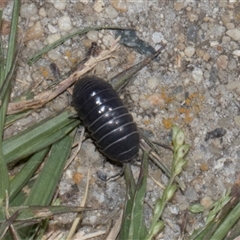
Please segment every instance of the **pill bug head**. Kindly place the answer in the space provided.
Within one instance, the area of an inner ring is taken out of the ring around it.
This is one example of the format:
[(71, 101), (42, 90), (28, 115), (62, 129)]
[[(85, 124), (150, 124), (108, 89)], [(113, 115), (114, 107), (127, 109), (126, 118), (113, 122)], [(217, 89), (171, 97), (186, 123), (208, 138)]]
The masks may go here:
[(73, 105), (84, 125), (89, 131), (100, 151), (108, 158), (115, 161), (123, 163), (132, 160), (134, 156), (138, 153), (139, 147), (139, 135), (136, 124), (133, 121), (132, 115), (130, 114), (115, 90), (113, 89), (111, 85), (104, 80), (95, 76), (87, 76), (78, 80), (75, 85), (73, 91)]

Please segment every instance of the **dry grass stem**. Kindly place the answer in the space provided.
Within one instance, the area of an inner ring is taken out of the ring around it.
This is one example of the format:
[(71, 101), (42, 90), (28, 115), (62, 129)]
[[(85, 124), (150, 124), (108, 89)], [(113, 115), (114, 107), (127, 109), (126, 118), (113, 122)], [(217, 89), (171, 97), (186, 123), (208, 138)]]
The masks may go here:
[(85, 128), (82, 128), (82, 129), (80, 137), (78, 144), (77, 149), (73, 154), (68, 160), (64, 168), (64, 172), (65, 171), (76, 157), (81, 149), (82, 143), (84, 138)]
[[(73, 236), (73, 235), (76, 231), (80, 221), (81, 221), (82, 217), (82, 215), (80, 212), (76, 217), (72, 225), (68, 235), (67, 238), (67, 240), (75, 239), (75, 237), (77, 234)], [(82, 207), (84, 207), (86, 203), (87, 199), (88, 192), (89, 188), (90, 174), (90, 169), (88, 169), (87, 179), (87, 183), (84, 194), (83, 198), (80, 205)], [(81, 237), (80, 239), (82, 239)]]
[(87, 234), (86, 235), (84, 231), (82, 231), (76, 234), (71, 240), (81, 240), (94, 239), (92, 238), (97, 237), (105, 234), (107, 232), (105, 231), (101, 231), (103, 230), (99, 231), (98, 231), (94, 233)]
[(118, 40), (120, 39), (116, 39), (116, 40), (110, 49), (102, 51), (97, 57), (92, 57), (85, 63), (81, 69), (77, 71), (72, 74), (66, 79), (60, 82), (53, 90), (44, 92), (37, 95), (32, 99), (30, 100), (26, 100), (18, 102), (9, 103), (8, 108), (7, 114), (12, 114), (24, 111), (30, 109), (34, 109), (39, 108), (43, 106), (50, 101), (62, 93), (78, 80), (77, 79), (89, 71), (99, 62), (110, 58), (113, 57), (112, 53), (118, 49), (119, 45), (118, 44)]
[(106, 239), (107, 240), (113, 240), (117, 239), (117, 237), (121, 228), (123, 214), (123, 210), (122, 209), (119, 217), (119, 218), (116, 222), (114, 226), (112, 228)]

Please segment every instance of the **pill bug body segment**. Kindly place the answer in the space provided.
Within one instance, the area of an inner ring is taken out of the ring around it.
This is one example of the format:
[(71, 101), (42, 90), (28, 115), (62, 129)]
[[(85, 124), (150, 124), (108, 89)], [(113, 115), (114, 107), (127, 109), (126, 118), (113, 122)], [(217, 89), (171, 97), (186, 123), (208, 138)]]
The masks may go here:
[(77, 112), (79, 117), (90, 132), (93, 139), (104, 155), (113, 160), (123, 162), (131, 160), (138, 152), (139, 148), (139, 135), (136, 124), (133, 121), (132, 115), (130, 114), (115, 90), (113, 89), (111, 85), (102, 79), (94, 76), (87, 76), (77, 81), (73, 90), (73, 105)]

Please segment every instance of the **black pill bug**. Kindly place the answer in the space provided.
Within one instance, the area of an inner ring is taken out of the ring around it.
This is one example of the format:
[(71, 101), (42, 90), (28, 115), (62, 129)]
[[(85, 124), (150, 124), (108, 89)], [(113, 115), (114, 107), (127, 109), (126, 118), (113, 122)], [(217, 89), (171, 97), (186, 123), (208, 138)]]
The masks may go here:
[(73, 105), (84, 125), (90, 132), (92, 137), (102, 153), (107, 157), (112, 160), (120, 162), (126, 162), (130, 160), (138, 153), (139, 147), (139, 135), (136, 124), (133, 121), (132, 115), (128, 111), (119, 97), (117, 93), (109, 83), (102, 79), (95, 76), (87, 76), (78, 80), (74, 86), (73, 93)]

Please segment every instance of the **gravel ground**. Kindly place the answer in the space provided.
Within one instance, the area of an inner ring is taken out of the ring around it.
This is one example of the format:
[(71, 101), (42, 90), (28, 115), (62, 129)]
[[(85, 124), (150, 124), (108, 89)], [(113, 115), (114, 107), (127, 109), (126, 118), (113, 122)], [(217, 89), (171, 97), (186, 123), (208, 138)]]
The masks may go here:
[[(114, 31), (91, 31), (86, 36), (73, 38), (50, 52), (32, 66), (27, 65), (27, 60), (40, 49), (67, 34), (81, 28), (99, 25), (111, 25), (136, 28), (138, 36), (157, 50), (163, 41), (167, 46), (159, 58), (140, 71), (120, 94), (124, 100), (139, 127), (151, 133), (152, 138), (163, 143), (168, 143), (170, 129), (173, 123), (179, 125), (186, 134), (187, 142), (192, 145), (188, 156), (189, 162), (181, 175), (181, 179), (187, 185), (184, 192), (179, 191), (164, 212), (164, 219), (167, 223), (164, 232), (158, 239), (178, 239), (180, 228), (185, 212), (192, 203), (199, 202), (206, 208), (232, 186), (238, 176), (240, 149), (239, 127), (240, 123), (240, 80), (239, 76), (240, 54), (240, 4), (238, 0), (164, 1), (101, 0), (62, 0), (30, 1), (22, 1), (19, 25), (19, 36), (25, 36), (13, 89), (12, 98), (19, 96), (28, 88), (34, 88), (37, 92), (45, 90), (56, 81), (49, 67), (52, 62), (58, 66), (63, 76), (85, 57), (92, 42), (96, 42), (103, 49), (109, 48), (115, 37)], [(98, 151), (90, 138), (84, 141), (79, 155), (66, 171), (59, 186), (59, 192), (64, 204), (79, 205), (85, 188), (88, 168), (91, 172), (90, 189), (87, 205), (102, 209), (86, 213), (81, 228), (87, 233), (99, 230), (106, 230), (110, 224), (110, 219), (116, 220), (124, 203), (125, 193), (125, 186), (123, 178), (107, 183), (102, 182), (95, 173), (99, 170), (111, 174), (119, 171), (119, 167), (107, 162), (103, 168), (104, 157)], [(91, 73), (105, 79), (109, 78), (138, 62), (145, 57), (132, 49), (122, 46), (115, 54), (116, 58), (99, 63)], [(28, 117), (19, 121), (5, 132), (6, 137), (26, 128), (38, 121), (66, 108), (71, 102), (70, 94), (66, 92), (42, 109), (37, 110)], [(163, 191), (149, 178), (146, 200), (151, 206), (155, 201)], [(188, 234), (203, 224), (203, 216), (190, 215), (186, 230)], [(61, 230), (68, 229), (75, 215), (66, 215), (55, 218), (61, 223), (57, 224)], [(167, 181), (166, 175), (150, 163), (150, 174), (164, 185)], [(8, 33), (12, 1), (9, 1), (4, 16), (4, 32)], [(163, 152), (163, 158), (170, 161), (171, 153)], [(146, 213), (147, 222), (150, 217), (150, 208)], [(133, 165), (133, 170), (137, 175), (138, 167)]]

